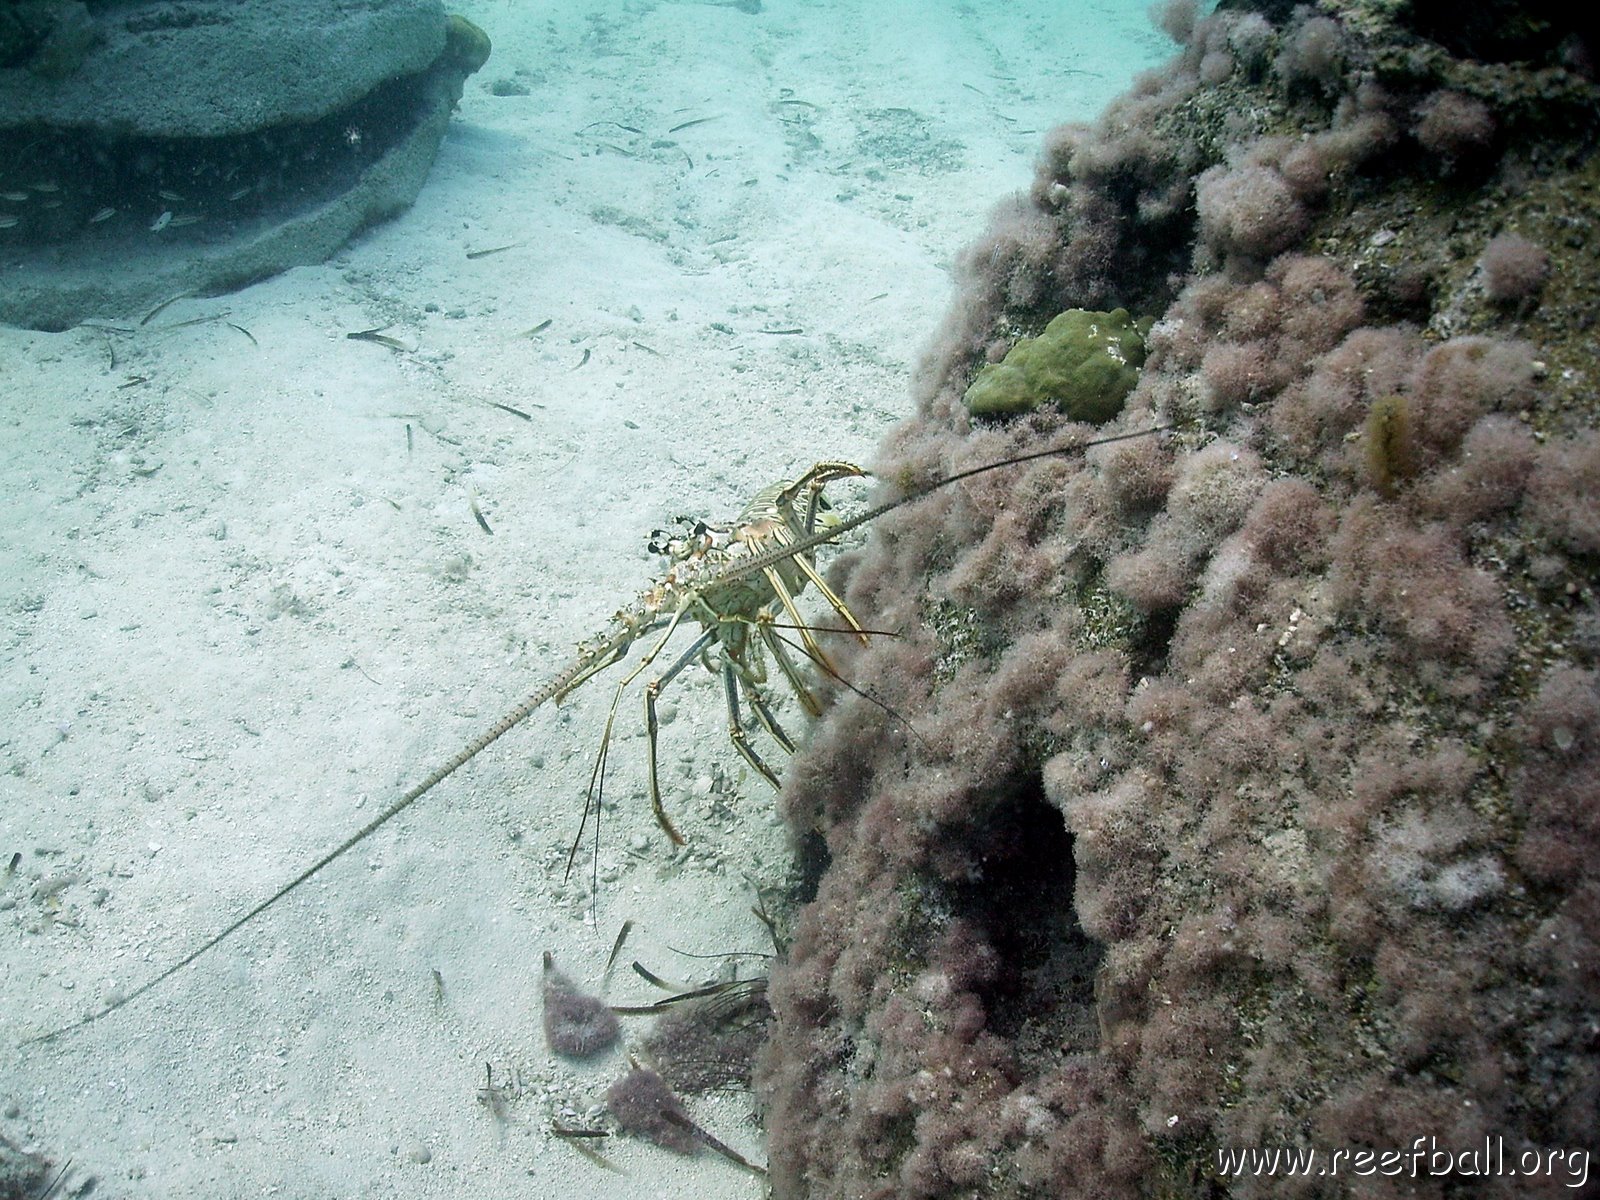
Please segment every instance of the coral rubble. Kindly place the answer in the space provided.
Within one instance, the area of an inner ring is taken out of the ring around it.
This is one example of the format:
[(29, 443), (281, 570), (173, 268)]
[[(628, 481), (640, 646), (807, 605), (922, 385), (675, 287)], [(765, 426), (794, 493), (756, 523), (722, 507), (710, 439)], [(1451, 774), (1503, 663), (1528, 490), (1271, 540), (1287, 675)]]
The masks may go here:
[[(871, 627), (901, 632), (842, 658), (841, 672), (880, 703), (844, 691), (795, 764), (783, 801), (793, 829), (825, 848), (819, 885), (769, 986), (775, 1029), (757, 1082), (768, 1108), (774, 1190), (779, 1197), (944, 1197), (1571, 1194), (1600, 1124), (1600, 608), (1600, 403), (1591, 344), (1600, 299), (1594, 31), (1548, 6), (1493, 5), (1495, 19), (1451, 19), (1443, 7), (1332, 0), (1318, 8), (1230, 4), (1209, 15), (1167, 3), (1162, 22), (1183, 48), (1090, 126), (1051, 133), (1031, 192), (1005, 206), (964, 261), (959, 299), (917, 382), (918, 412), (888, 439), (883, 477), (906, 485), (1081, 433), (1056, 411), (974, 420), (962, 400), (979, 369), (1068, 309), (1123, 309), (1154, 322), (1140, 380), (1105, 433), (1174, 423), (1176, 432), (978, 476), (883, 518), (866, 547), (841, 563), (849, 604)], [(1292, 1179), (1229, 1170), (1218, 1151), (1273, 1147), (1379, 1156), (1419, 1144), (1456, 1154), (1497, 1139), (1508, 1162), (1539, 1151), (1544, 1169), (1515, 1177), (1366, 1169)]]

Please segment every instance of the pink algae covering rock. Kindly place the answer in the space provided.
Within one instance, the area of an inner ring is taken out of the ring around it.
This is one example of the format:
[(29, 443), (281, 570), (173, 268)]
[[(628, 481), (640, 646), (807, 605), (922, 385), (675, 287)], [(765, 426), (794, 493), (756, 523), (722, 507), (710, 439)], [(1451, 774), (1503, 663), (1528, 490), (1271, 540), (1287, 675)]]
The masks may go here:
[[(866, 623), (902, 633), (841, 654), (842, 673), (882, 704), (843, 691), (794, 763), (782, 802), (793, 829), (815, 846), (820, 882), (770, 983), (775, 1029), (756, 1083), (765, 1100), (777, 1197), (1255, 1196), (1285, 1194), (1292, 1181), (1225, 1171), (1219, 1149), (1282, 1146), (1379, 1154), (1423, 1137), (1458, 1151), (1498, 1136), (1509, 1154), (1546, 1153), (1542, 1175), (1472, 1182), (1473, 1194), (1571, 1194), (1568, 1160), (1600, 1129), (1600, 1060), (1591, 1019), (1600, 984), (1600, 792), (1600, 631), (1592, 557), (1600, 546), (1595, 387), (1582, 329), (1484, 297), (1471, 258), (1447, 265), (1370, 236), (1390, 206), (1498, 229), (1513, 190), (1491, 184), (1500, 145), (1533, 136), (1525, 109), (1455, 90), (1474, 74), (1445, 51), (1425, 77), (1376, 86), (1376, 64), (1420, 43), (1405, 25), (1298, 14), (1287, 29), (1230, 10), (1195, 19), (1169, 5), (1162, 19), (1185, 48), (1167, 72), (1144, 79), (1097, 124), (1051, 134), (1034, 184), (963, 260), (959, 298), (916, 383), (917, 410), (885, 443), (883, 478), (927, 479), (1067, 437), (1058, 415), (972, 426), (960, 399), (975, 371), (1009, 336), (1069, 307), (1120, 305), (1154, 320), (1143, 377), (1107, 433), (1176, 424), (1173, 433), (985, 475), (886, 516), (839, 570), (848, 602)], [(1443, 1179), (1344, 1174), (1295, 1183), (1304, 1195), (1453, 1194)], [(1569, 162), (1555, 133), (1540, 162)], [(1457, 194), (1433, 188), (1444, 157)], [(1537, 168), (1519, 157), (1502, 164), (1510, 179)]]

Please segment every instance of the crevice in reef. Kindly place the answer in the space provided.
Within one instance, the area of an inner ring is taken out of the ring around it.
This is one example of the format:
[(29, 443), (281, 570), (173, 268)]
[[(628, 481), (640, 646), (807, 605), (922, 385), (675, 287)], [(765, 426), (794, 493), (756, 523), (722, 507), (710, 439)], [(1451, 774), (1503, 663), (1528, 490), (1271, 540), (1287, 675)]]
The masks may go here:
[(1135, 629), (1129, 645), (1130, 674), (1134, 678), (1154, 676), (1165, 670), (1172, 640), (1175, 634), (1181, 610), (1169, 609), (1149, 614)]
[(1419, 36), (1436, 42), (1452, 54), (1488, 63), (1534, 62), (1562, 52), (1564, 40), (1578, 30), (1591, 40), (1600, 24), (1586, 6), (1573, 7), (1553, 0), (1533, 3), (1499, 0), (1465, 6), (1444, 0), (1413, 0), (1410, 11), (1412, 27)]
[(1032, 769), (1002, 784), (1000, 800), (970, 836), (977, 868), (970, 880), (950, 886), (949, 907), (952, 915), (973, 925), (996, 954), (1000, 966), (992, 981), (981, 990), (990, 1030), (1014, 1043), (1023, 1062), (1034, 1060), (1035, 1053), (1050, 1056), (1095, 1050), (1099, 1039), (1094, 1004), (1094, 980), (1103, 948), (1084, 933), (1072, 905), (1076, 878), (1074, 840), (1060, 812), (1046, 798), (1039, 770)]
[(822, 880), (831, 864), (831, 857), (826, 840), (820, 832), (812, 830), (800, 837), (795, 853), (795, 879), (792, 899), (798, 905), (808, 904), (816, 899)]

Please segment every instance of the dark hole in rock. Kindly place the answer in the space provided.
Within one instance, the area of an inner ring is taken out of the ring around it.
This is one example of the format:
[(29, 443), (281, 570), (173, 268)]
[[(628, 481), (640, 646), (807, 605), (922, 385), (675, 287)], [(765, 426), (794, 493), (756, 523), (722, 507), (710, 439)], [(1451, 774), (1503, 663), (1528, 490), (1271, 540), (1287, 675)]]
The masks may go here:
[(1135, 627), (1129, 646), (1130, 672), (1133, 678), (1157, 676), (1165, 670), (1168, 655), (1181, 610), (1174, 608), (1150, 613)]
[(1591, 5), (1572, 5), (1559, 0), (1493, 0), (1467, 5), (1441, 0), (1414, 0), (1410, 7), (1410, 25), (1422, 36), (1438, 43), (1454, 55), (1491, 63), (1528, 62), (1541, 64), (1560, 59), (1571, 38), (1580, 39), (1590, 54), (1600, 45), (1600, 21)]
[(1008, 781), (987, 818), (968, 834), (977, 866), (972, 880), (950, 885), (951, 914), (976, 925), (999, 958), (999, 969), (982, 994), (990, 1030), (1013, 1041), (1021, 1061), (1035, 1056), (1094, 1051), (1099, 1040), (1093, 983), (1104, 952), (1101, 944), (1084, 934), (1074, 909), (1075, 869), (1073, 838), (1061, 813), (1046, 799), (1041, 775), (1034, 769)]
[(809, 904), (817, 898), (822, 880), (831, 863), (831, 857), (825, 837), (818, 831), (812, 829), (802, 836), (796, 849), (796, 878), (794, 899), (797, 904)]

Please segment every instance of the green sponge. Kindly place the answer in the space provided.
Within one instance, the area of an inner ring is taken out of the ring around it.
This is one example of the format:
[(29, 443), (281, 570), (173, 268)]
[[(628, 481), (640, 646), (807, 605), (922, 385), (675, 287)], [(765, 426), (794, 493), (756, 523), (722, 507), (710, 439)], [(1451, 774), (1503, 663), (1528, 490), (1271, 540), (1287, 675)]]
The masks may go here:
[(1145, 357), (1144, 335), (1150, 323), (1133, 321), (1125, 309), (1106, 312), (1071, 309), (1054, 317), (1038, 337), (1021, 339), (1000, 363), (983, 367), (965, 394), (966, 406), (974, 416), (1005, 416), (1031, 411), (1047, 403), (1077, 421), (1100, 424), (1114, 417), (1135, 385)]

